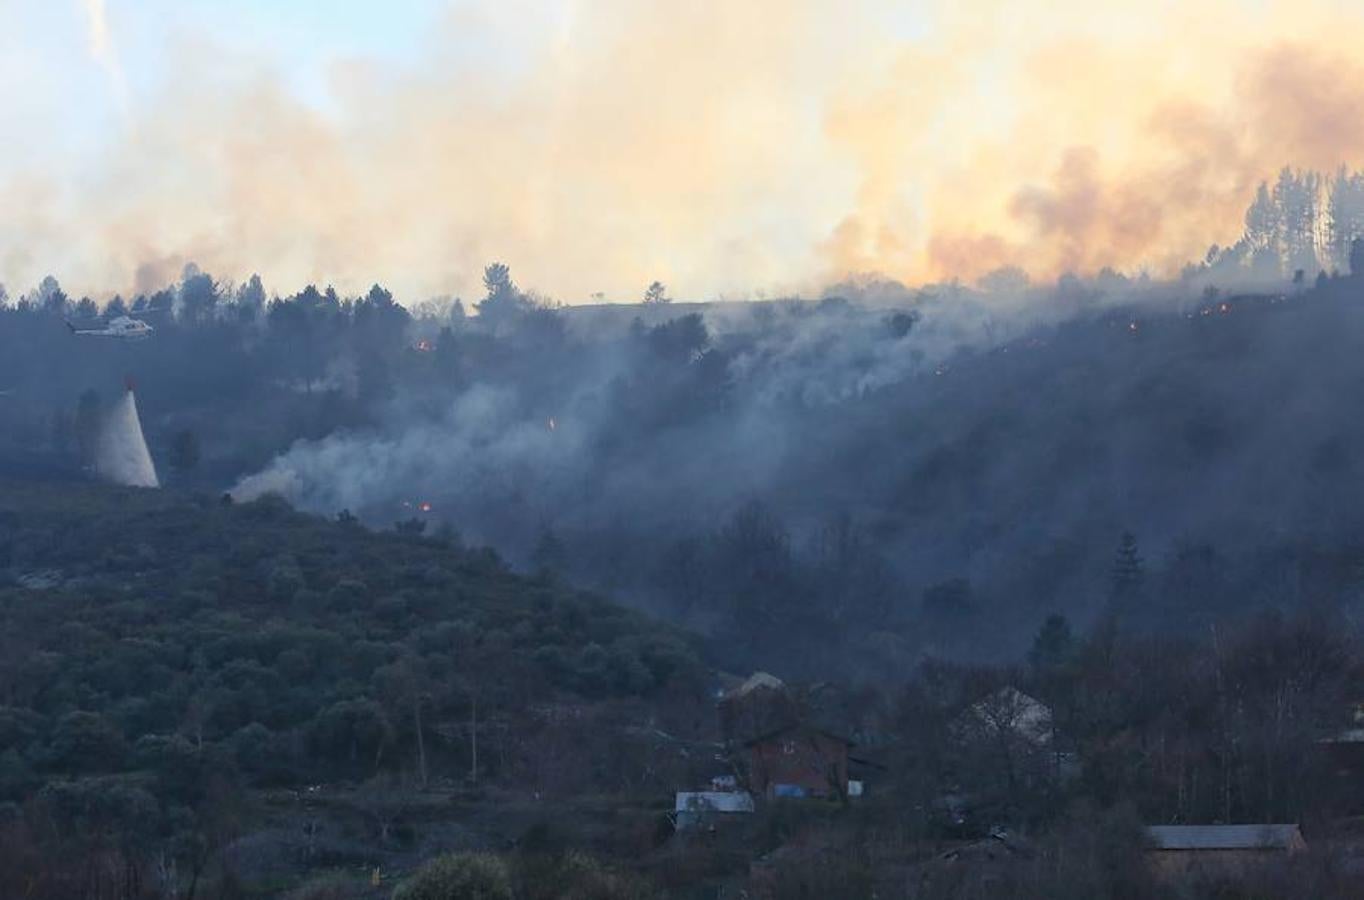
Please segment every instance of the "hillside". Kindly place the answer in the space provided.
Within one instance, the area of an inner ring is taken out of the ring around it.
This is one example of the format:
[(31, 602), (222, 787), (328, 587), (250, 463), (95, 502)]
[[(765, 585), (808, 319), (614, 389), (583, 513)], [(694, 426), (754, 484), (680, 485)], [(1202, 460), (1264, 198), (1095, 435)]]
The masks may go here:
[[(1051, 609), (1090, 619), (1105, 609), (1120, 534), (1134, 533), (1145, 561), (1150, 597), (1137, 613), (1146, 624), (1179, 630), (1200, 624), (1219, 611), (1354, 600), (1363, 550), (1364, 481), (1359, 478), (1364, 426), (1352, 406), (1364, 383), (1364, 292), (1357, 280), (1343, 279), (1302, 293), (1228, 297), (1099, 310), (1035, 330), (988, 350), (960, 354), (936, 372), (901, 382), (821, 414), (822, 423), (792, 442), (774, 495), (791, 521), (813, 521), (824, 508), (851, 509), (914, 589), (926, 591), (958, 577), (970, 582), (978, 621), (1002, 616), (1020, 638)], [(963, 624), (958, 646), (967, 647), (982, 629)]]
[(153, 340), (130, 346), (80, 344), (45, 310), (0, 310), (0, 376), (15, 387), (0, 406), (0, 471), (79, 477), (109, 385), (135, 371), (148, 441), (167, 484), (249, 497), (276, 490), (298, 507), (331, 518), (347, 508), (373, 529), (413, 516), (494, 548), (520, 572), (547, 572), (703, 634), (727, 669), (767, 668), (784, 675), (884, 677), (919, 655), (992, 660), (1016, 656), (1045, 617), (1059, 611), (1083, 627), (1111, 609), (1114, 556), (1124, 533), (1132, 533), (1146, 588), (1125, 614), (1140, 626), (1195, 633), (1221, 613), (1356, 602), (1364, 485), (1357, 476), (1364, 426), (1350, 404), (1364, 382), (1364, 285), (1355, 277), (1328, 277), (1265, 294), (1224, 294), (1201, 282), (1151, 283), (1114, 276), (999, 294), (948, 285), (912, 292), (892, 283), (847, 284), (821, 301), (554, 309), (520, 297), (502, 319), (410, 316), (377, 287), (367, 298), (341, 300), (312, 288), (262, 309), (199, 276), (160, 296), (156, 309), (193, 300), (208, 310), (166, 319)]
[[(618, 736), (629, 725), (694, 728), (693, 702), (705, 702), (705, 675), (689, 638), (597, 597), (510, 573), (491, 551), (467, 549), (448, 536), (422, 536), (411, 523), (385, 534), (297, 513), (275, 498), (236, 506), (214, 497), (72, 484), (7, 482), (0, 489), (0, 814), (7, 826), (23, 809), (39, 870), (55, 878), (61, 867), (41, 866), (42, 854), (89, 853), (118, 846), (159, 847), (183, 866), (203, 864), (200, 852), (262, 825), (248, 790), (342, 783), (392, 783), (374, 797), (400, 798), (399, 785), (511, 784), (552, 797), (636, 787), (649, 749)], [(360, 832), (344, 841), (372, 860), (392, 849), (365, 830), (376, 815), (342, 811), (323, 820), (357, 819)], [(366, 809), (363, 796), (344, 807)], [(39, 821), (59, 829), (45, 837)]]

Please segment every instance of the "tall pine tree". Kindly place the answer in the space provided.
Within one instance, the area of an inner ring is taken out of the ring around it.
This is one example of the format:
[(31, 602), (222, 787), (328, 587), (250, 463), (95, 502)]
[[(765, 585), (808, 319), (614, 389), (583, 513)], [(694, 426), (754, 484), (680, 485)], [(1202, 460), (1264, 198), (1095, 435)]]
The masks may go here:
[(1115, 603), (1129, 601), (1139, 593), (1144, 581), (1144, 562), (1140, 556), (1135, 536), (1129, 532), (1124, 532), (1121, 536), (1111, 573), (1111, 596)]

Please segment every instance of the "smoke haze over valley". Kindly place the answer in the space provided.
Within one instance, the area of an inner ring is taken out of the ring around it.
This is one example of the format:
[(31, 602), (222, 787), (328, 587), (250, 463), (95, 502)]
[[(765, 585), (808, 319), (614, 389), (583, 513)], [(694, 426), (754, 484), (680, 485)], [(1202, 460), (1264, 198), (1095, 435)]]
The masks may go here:
[(0, 533), (0, 895), (40, 900), (733, 900), (980, 900), (1259, 900), (1364, 896), (1364, 270), (1364, 5), (1327, 0), (1004, 0), (657, 2), (634, 0), (401, 0), (383, 5), (264, 0), (0, 0)]

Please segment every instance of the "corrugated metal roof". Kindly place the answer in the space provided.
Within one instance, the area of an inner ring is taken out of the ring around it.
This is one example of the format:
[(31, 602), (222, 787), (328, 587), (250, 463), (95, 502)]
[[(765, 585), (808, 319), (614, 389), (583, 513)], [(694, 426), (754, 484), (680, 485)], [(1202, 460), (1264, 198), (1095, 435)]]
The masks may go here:
[(1148, 834), (1158, 849), (1177, 850), (1259, 849), (1285, 849), (1302, 842), (1299, 827), (1294, 824), (1245, 824), (1241, 825), (1190, 825), (1152, 826), (1148, 828)]

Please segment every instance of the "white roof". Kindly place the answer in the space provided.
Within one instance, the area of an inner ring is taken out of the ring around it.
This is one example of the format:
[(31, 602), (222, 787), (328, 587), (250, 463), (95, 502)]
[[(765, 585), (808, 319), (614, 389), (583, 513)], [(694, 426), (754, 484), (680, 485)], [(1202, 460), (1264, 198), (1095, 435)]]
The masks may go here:
[(785, 683), (780, 679), (768, 673), (760, 671), (753, 674), (741, 685), (730, 693), (730, 696), (743, 696), (761, 688), (781, 690), (785, 688)]
[(965, 719), (973, 720), (975, 725), (989, 729), (1008, 729), (1037, 744), (1049, 743), (1051, 737), (1052, 717), (1050, 709), (1043, 703), (1011, 686), (1006, 686), (971, 706)]
[(675, 812), (754, 812), (754, 805), (752, 796), (746, 792), (737, 792), (700, 791), (696, 792), (676, 792)]

